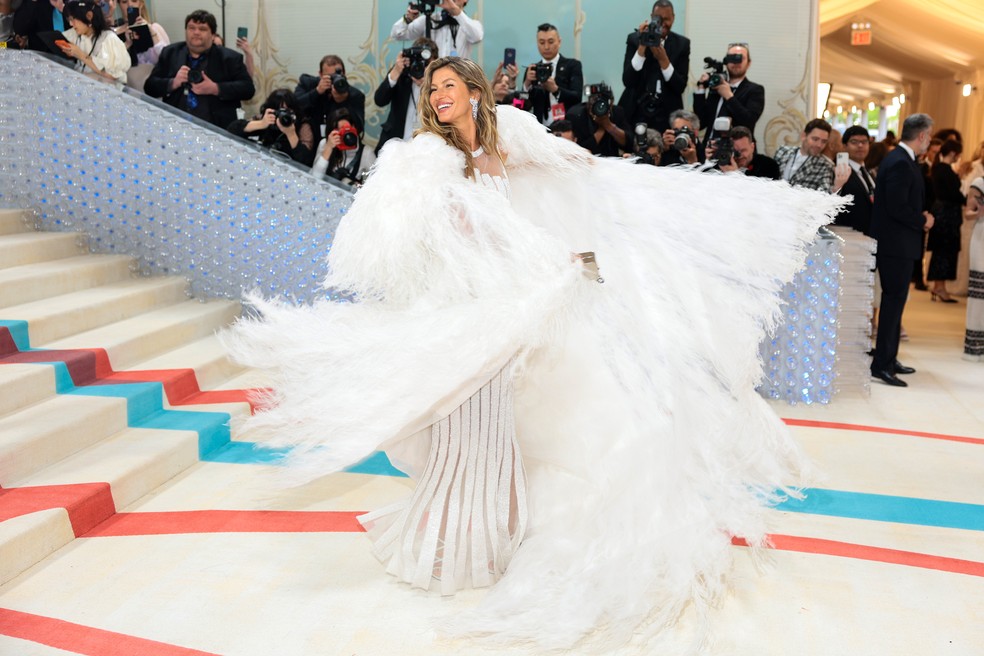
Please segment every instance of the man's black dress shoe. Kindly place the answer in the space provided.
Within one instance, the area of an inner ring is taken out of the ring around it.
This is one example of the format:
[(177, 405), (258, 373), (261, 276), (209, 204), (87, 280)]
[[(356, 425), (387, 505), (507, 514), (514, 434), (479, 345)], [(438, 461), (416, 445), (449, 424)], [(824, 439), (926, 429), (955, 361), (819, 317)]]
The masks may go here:
[(906, 382), (898, 378), (894, 373), (887, 371), (879, 371), (871, 370), (871, 376), (878, 379), (891, 386), (904, 387), (909, 386)]
[(894, 373), (903, 375), (912, 374), (917, 371), (912, 367), (907, 366), (903, 365), (897, 360), (895, 360), (894, 365)]

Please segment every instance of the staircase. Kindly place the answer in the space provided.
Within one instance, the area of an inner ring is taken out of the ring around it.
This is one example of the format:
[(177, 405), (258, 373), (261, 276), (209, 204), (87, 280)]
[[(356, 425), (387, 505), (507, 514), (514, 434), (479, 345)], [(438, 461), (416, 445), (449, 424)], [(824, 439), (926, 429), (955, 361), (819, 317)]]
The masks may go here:
[(36, 233), (20, 210), (0, 210), (0, 586), (191, 466), (230, 448), (229, 417), (251, 412), (245, 391), (235, 389), (236, 379), (248, 374), (228, 360), (214, 333), (239, 316), (239, 303), (222, 300), (206, 302), (190, 299), (184, 279), (144, 277), (134, 273), (134, 263), (126, 256), (89, 254), (79, 233)]

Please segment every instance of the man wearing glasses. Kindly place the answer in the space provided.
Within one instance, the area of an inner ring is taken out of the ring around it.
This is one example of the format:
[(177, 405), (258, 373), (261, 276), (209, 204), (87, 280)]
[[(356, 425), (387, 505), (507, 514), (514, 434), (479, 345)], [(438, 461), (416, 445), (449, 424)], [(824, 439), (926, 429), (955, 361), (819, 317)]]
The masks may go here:
[(765, 104), (765, 91), (763, 86), (749, 80), (745, 77), (751, 62), (748, 43), (731, 43), (726, 54), (732, 59), (741, 61), (728, 61), (726, 67), (730, 77), (711, 89), (707, 85), (711, 74), (705, 72), (698, 81), (693, 104), (694, 111), (699, 117), (702, 125), (706, 126), (705, 143), (714, 138), (713, 130), (714, 120), (719, 117), (732, 117), (732, 127), (745, 126), (754, 134), (756, 124), (763, 112)]
[(853, 203), (845, 208), (836, 218), (835, 224), (852, 228), (870, 236), (871, 213), (875, 190), (875, 181), (865, 167), (865, 160), (869, 151), (870, 141), (867, 129), (857, 125), (846, 128), (842, 140), (848, 154), (851, 169), (850, 176), (837, 193), (842, 196), (853, 196)]

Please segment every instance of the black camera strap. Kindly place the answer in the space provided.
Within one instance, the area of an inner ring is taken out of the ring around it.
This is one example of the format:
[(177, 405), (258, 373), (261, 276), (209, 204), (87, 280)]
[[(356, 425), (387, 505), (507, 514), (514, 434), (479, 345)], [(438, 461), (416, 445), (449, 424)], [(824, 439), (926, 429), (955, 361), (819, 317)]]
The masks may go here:
[(331, 175), (339, 180), (343, 180), (347, 178), (354, 181), (360, 165), (365, 144), (360, 140), (360, 145), (351, 164), (347, 167), (339, 166)]

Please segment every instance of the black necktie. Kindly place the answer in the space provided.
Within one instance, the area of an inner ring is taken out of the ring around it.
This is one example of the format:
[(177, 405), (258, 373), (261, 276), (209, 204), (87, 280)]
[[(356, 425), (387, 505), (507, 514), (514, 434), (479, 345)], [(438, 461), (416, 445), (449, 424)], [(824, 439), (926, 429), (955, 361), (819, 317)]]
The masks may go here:
[(859, 169), (861, 173), (863, 179), (870, 195), (874, 193), (875, 184), (864, 166), (860, 166)]

